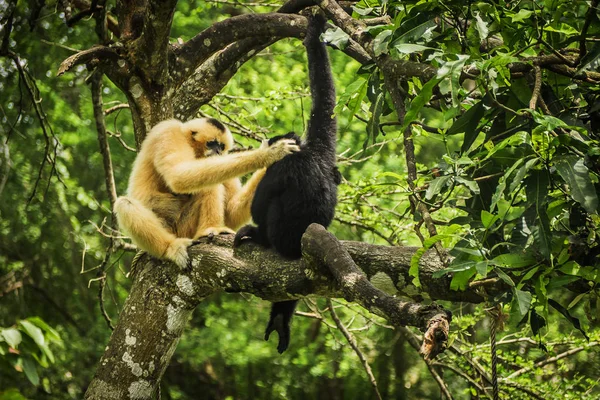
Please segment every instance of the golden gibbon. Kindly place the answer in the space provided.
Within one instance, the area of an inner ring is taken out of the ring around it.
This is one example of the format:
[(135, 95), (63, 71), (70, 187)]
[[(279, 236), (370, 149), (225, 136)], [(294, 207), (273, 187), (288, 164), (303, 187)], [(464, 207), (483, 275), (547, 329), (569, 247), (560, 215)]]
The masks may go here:
[[(200, 118), (183, 123), (174, 119), (161, 122), (150, 131), (144, 141), (134, 163), (126, 196), (119, 197), (115, 204), (115, 211), (119, 225), (138, 247), (156, 257), (168, 259), (185, 269), (189, 261), (187, 249), (196, 238), (223, 233), (232, 233), (250, 219), (250, 206), (257, 186), (265, 172), (265, 168), (300, 148), (292, 141), (280, 141), (270, 146), (266, 140), (259, 149), (243, 152), (227, 154), (233, 145), (233, 139), (229, 130), (218, 120), (210, 118)], [(238, 177), (256, 170), (243, 188)]]

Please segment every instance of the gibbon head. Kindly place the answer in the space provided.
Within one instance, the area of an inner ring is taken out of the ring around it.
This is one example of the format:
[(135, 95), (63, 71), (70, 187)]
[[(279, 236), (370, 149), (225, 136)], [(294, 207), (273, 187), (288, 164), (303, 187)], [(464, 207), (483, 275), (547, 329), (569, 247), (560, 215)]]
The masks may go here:
[(182, 125), (182, 132), (189, 138), (191, 145), (194, 149), (197, 158), (226, 154), (233, 147), (233, 138), (228, 128), (214, 118), (199, 118), (187, 122)]

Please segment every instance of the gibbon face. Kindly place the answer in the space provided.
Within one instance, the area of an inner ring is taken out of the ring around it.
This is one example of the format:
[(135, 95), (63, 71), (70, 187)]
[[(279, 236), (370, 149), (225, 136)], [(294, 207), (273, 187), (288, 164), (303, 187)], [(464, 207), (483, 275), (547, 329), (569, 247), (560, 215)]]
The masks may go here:
[(187, 122), (182, 125), (182, 133), (188, 137), (197, 158), (210, 157), (210, 156), (226, 154), (230, 150), (233, 145), (233, 139), (231, 134), (227, 127), (217, 120), (212, 118), (199, 118)]

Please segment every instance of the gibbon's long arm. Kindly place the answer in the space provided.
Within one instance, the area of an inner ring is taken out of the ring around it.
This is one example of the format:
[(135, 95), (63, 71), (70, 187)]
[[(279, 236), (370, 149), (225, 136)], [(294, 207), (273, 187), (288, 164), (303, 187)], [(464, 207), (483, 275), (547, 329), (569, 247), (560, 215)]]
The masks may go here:
[(270, 147), (258, 149), (240, 153), (222, 155), (196, 159), (189, 147), (184, 151), (165, 148), (157, 151), (154, 163), (157, 170), (171, 190), (175, 193), (185, 194), (197, 192), (205, 187), (221, 183), (228, 180), (270, 165), (291, 152), (289, 140), (279, 146), (279, 142)]
[(335, 88), (326, 46), (320, 39), (320, 35), (325, 25), (326, 21), (322, 15), (318, 14), (314, 16), (315, 24), (309, 24), (304, 42), (307, 52), (310, 86), (312, 97), (312, 105), (306, 140), (308, 148), (317, 147), (319, 154), (323, 155), (324, 150), (335, 155), (337, 125), (334, 110), (336, 97)]
[(225, 182), (225, 188), (229, 197), (226, 204), (225, 215), (225, 222), (226, 226), (236, 229), (251, 219), (251, 214), (250, 208), (258, 185), (264, 176), (266, 169), (262, 169), (255, 172), (242, 188), (240, 181), (236, 179)]

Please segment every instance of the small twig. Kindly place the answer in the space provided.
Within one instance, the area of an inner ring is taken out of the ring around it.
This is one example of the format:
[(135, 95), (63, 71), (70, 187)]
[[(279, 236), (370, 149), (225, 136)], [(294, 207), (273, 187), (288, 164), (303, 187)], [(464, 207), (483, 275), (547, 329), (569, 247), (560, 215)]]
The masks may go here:
[(114, 138), (120, 143), (122, 147), (131, 152), (137, 153), (137, 150), (134, 148), (129, 146), (123, 139), (120, 133), (116, 133), (108, 130), (106, 131), (109, 136)]
[(524, 386), (514, 382), (510, 381), (503, 381), (504, 385), (513, 387), (525, 393), (538, 400), (544, 400), (547, 398), (540, 394), (539, 394), (528, 388)]
[(339, 217), (334, 217), (334, 221), (335, 220), (343, 224), (361, 229), (368, 231), (385, 240), (389, 244), (393, 246), (398, 245), (388, 237), (373, 227), (356, 221), (348, 221), (344, 220)]
[(452, 365), (439, 362), (433, 362), (432, 364), (435, 366), (439, 366), (443, 368), (449, 369), (458, 375), (462, 377), (467, 381), (481, 393), (485, 393), (485, 390), (480, 384), (467, 374), (459, 369)]
[(331, 299), (327, 299), (327, 302), (331, 316), (337, 327), (342, 333), (345, 337), (348, 342), (359, 358), (368, 377), (376, 395), (379, 400), (383, 400), (378, 389), (377, 382), (373, 374), (369, 364), (365, 356), (358, 346), (356, 341), (353, 335), (347, 329), (339, 318), (337, 314), (334, 309)]
[(534, 369), (543, 367), (543, 366), (554, 363), (561, 359), (568, 357), (582, 351), (596, 346), (600, 344), (600, 342), (593, 341), (582, 346), (577, 347), (564, 352), (559, 354), (555, 356), (539, 362), (529, 367), (525, 367), (521, 369), (516, 371), (504, 379), (502, 380), (509, 380), (531, 371)]
[(103, 297), (106, 281), (106, 274), (104, 273), (103, 268), (98, 271), (99, 283), (99, 290), (98, 295), (99, 299), (99, 303), (102, 315), (111, 331), (114, 331), (114, 327), (111, 319), (108, 314), (104, 305)]
[(128, 104), (122, 103), (123, 104), (118, 104), (105, 110), (104, 111), (104, 115), (106, 115), (106, 116), (118, 110), (124, 109), (128, 109), (130, 108)]
[(542, 75), (541, 68), (537, 65), (534, 66), (535, 76), (535, 82), (534, 87), (532, 92), (532, 96), (529, 103), (529, 108), (533, 110), (535, 110), (537, 105), (538, 99), (540, 96), (541, 87), (542, 83)]
[(540, 38), (539, 41), (541, 43), (545, 46), (549, 48), (552, 53), (566, 64), (572, 67), (576, 65), (576, 62), (573, 60), (568, 58), (563, 55), (547, 42), (542, 38)]

